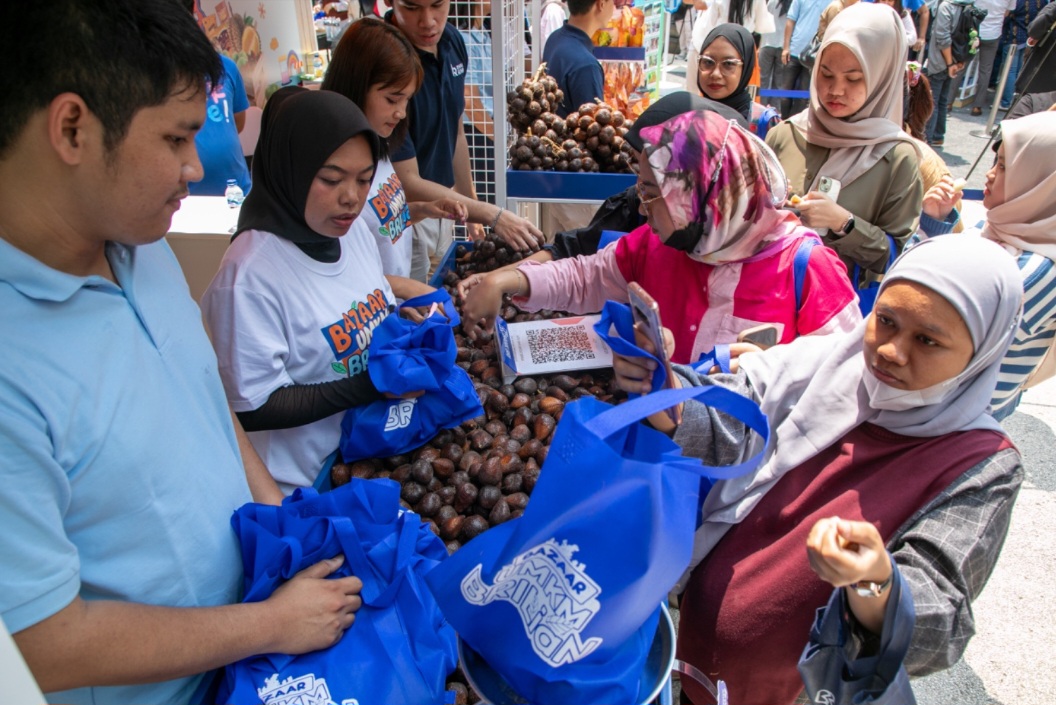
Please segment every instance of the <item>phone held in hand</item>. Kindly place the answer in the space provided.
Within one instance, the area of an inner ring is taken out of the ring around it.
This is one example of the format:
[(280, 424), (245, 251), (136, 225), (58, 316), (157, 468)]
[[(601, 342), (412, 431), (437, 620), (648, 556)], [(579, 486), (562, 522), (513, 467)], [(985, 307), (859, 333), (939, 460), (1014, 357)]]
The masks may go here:
[(839, 180), (824, 176), (819, 180), (818, 191), (825, 195), (833, 201), (836, 202), (838, 199), (842, 185)]
[(737, 341), (743, 343), (751, 343), (765, 350), (777, 344), (778, 340), (778, 331), (776, 326), (772, 324), (763, 324), (741, 331), (738, 335)]
[[(629, 287), (629, 301), (633, 317), (638, 327), (653, 345), (656, 357), (662, 362), (666, 375), (665, 388), (672, 388), (674, 384), (674, 373), (665, 349), (659, 307), (656, 301), (637, 282), (630, 282)], [(681, 416), (680, 405), (667, 409), (666, 413), (673, 423), (677, 425), (681, 423)]]

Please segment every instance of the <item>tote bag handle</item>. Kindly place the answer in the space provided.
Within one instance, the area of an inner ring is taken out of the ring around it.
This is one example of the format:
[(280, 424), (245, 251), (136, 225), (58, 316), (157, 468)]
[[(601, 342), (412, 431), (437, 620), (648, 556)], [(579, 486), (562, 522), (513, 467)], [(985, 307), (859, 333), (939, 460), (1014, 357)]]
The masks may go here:
[(387, 576), (373, 563), (362, 545), (362, 540), (355, 528), (354, 520), (347, 517), (337, 517), (333, 520), (339, 542), (352, 570), (352, 574), (360, 578), (363, 584), (362, 593), (365, 604), (379, 608), (391, 605), (406, 575), (406, 570), (413, 562), (417, 538), (417, 531), (413, 521), (408, 521), (402, 514), (394, 524), (393, 528), (396, 535), (392, 574)]
[(599, 438), (605, 438), (656, 413), (691, 399), (702, 402), (733, 417), (758, 434), (763, 441), (760, 451), (744, 462), (728, 466), (710, 466), (694, 462), (679, 464), (681, 468), (715, 479), (729, 479), (740, 476), (754, 469), (762, 459), (770, 434), (768, 421), (758, 404), (743, 396), (721, 387), (704, 386), (678, 389), (667, 389), (634, 399), (607, 410), (583, 424), (586, 429)]

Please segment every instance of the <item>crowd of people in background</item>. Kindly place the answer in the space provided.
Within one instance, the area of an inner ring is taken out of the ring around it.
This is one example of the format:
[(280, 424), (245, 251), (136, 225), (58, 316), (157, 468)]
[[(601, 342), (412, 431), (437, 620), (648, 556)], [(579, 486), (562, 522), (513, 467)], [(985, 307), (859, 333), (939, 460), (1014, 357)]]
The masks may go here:
[[(804, 688), (796, 666), (815, 612), (836, 590), (858, 643), (872, 644), (890, 621), (892, 584), (911, 593), (918, 626), (903, 665), (914, 676), (956, 663), (974, 632), (971, 605), (995, 567), (1023, 475), (1022, 459), (1001, 425), (1028, 387), (1056, 371), (1056, 117), (1052, 95), (1030, 90), (1039, 62), (1027, 47), (1047, 48), (1056, 5), (1040, 0), (695, 0), (687, 15), (687, 87), (653, 103), (628, 132), (637, 182), (565, 233), (546, 232), (481, 193), (503, 152), (493, 107), (506, 93), (493, 74), (489, 1), (464, 2), (452, 24), (449, 1), (396, 0), (382, 16), (357, 19), (338, 40), (320, 90), (282, 87), (264, 108), (251, 174), (237, 146), (245, 99), (234, 63), (219, 56), (194, 21), (191, 0), (54, 0), (46, 10), (23, 2), (3, 6), (0, 52), (14, 66), (46, 11), (53, 42), (39, 50), (36, 81), (4, 73), (5, 117), (0, 122), (0, 307), (5, 325), (0, 373), (0, 526), (0, 615), (44, 690), (63, 703), (187, 703), (207, 672), (256, 653), (305, 653), (331, 645), (354, 623), (362, 586), (357, 578), (327, 579), (341, 560), (323, 561), (293, 577), (264, 603), (239, 605), (239, 556), (228, 518), (244, 502), (279, 503), (297, 488), (311, 486), (339, 439), (342, 412), (383, 397), (368, 375), (370, 332), (403, 301), (433, 292), (427, 281), (460, 222), (475, 241), (489, 228), (526, 259), (492, 273), (468, 277), (457, 289), (467, 335), (489, 333), (506, 296), (523, 308), (594, 312), (638, 283), (660, 304), (664, 341), (636, 340), (678, 364), (677, 385), (726, 387), (760, 404), (774, 431), (758, 471), (715, 485), (703, 502), (692, 563), (682, 583), (678, 655), (729, 686), (735, 703), (793, 704)], [(535, 45), (564, 94), (560, 116), (604, 94), (603, 76), (590, 36), (611, 21), (614, 0), (549, 0)], [(231, 178), (247, 193), (231, 244), (198, 310), (163, 235), (187, 192), (220, 193)], [(1001, 121), (984, 190), (985, 219), (963, 224), (962, 188), (941, 158), (950, 106), (966, 75), (976, 80), (970, 112), (981, 116), (1002, 61), (1010, 61), (999, 109), (1016, 108)], [(679, 426), (663, 413), (648, 422), (705, 463), (737, 462), (762, 450), (745, 427), (697, 402), (685, 402)], [(612, 370), (624, 392), (650, 394), (655, 359), (617, 355)], [(760, 88), (805, 91), (764, 111)], [(772, 350), (741, 339), (761, 326), (775, 329)], [(727, 345), (732, 365), (691, 367)], [(686, 702), (708, 702), (704, 691), (687, 686)], [(126, 41), (132, 17), (139, 41)], [(627, 233), (608, 242), (602, 229)]]

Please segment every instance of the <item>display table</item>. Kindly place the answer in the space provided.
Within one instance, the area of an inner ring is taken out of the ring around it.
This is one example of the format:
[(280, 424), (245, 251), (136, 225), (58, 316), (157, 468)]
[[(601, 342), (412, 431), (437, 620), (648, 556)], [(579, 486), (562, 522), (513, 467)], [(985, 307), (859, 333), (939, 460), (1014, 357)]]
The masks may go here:
[(189, 196), (182, 201), (180, 209), (175, 213), (166, 239), (176, 255), (186, 278), (192, 295), (197, 303), (216, 272), (229, 243), (238, 219), (240, 208), (230, 208), (224, 197), (202, 196)]
[(598, 203), (634, 185), (637, 180), (636, 174), (616, 173), (576, 173), (570, 172), (506, 170), (507, 198), (512, 201), (527, 201), (547, 203)]

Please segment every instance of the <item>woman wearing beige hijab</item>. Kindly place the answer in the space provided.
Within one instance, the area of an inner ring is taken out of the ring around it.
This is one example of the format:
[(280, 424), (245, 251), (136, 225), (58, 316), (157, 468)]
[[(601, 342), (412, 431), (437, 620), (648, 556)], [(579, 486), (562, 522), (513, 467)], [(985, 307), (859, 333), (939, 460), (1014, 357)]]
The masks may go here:
[[(890, 7), (870, 3), (858, 3), (840, 12), (828, 26), (812, 74), (810, 106), (769, 132), (766, 142), (774, 149), (788, 177), (802, 221), (822, 235), (824, 242), (838, 253), (853, 277), (856, 264), (859, 270), (856, 288), (882, 276), (892, 255), (892, 243), (897, 253), (917, 228), (923, 192), (918, 167), (918, 154), (911, 137), (901, 129), (903, 110), (903, 85), (907, 46), (901, 22)], [(839, 193), (834, 200), (823, 192), (830, 183), (839, 182)]]
[[(1044, 112), (1001, 122), (1002, 140), (998, 143), (995, 163), (986, 176), (983, 204), (988, 210), (986, 221), (968, 224), (964, 236), (979, 235), (997, 242), (1016, 259), (1023, 280), (1024, 312), (1011, 347), (1001, 366), (996, 389), (991, 401), (991, 413), (999, 420), (1013, 414), (1025, 388), (1051, 377), (1056, 370), (1056, 358), (1050, 351), (1056, 338), (1056, 182), (1056, 112)], [(924, 199), (921, 228), (928, 237), (948, 233), (960, 219), (953, 201), (960, 195), (948, 177), (929, 190)]]

